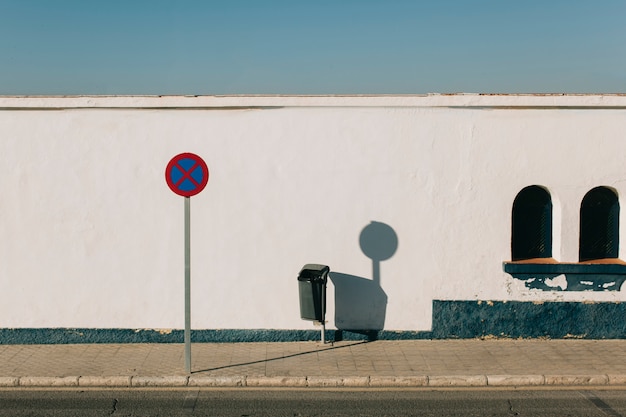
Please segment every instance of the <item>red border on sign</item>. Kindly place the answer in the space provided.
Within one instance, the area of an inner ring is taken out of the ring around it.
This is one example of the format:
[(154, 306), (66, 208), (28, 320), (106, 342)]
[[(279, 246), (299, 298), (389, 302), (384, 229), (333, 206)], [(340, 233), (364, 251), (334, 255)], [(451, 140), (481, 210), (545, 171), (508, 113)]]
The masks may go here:
[[(168, 187), (176, 194), (185, 197), (190, 197), (196, 195), (202, 191), (208, 183), (209, 175), (208, 167), (204, 160), (196, 154), (190, 153), (181, 153), (172, 158), (167, 165), (165, 172), (165, 177)], [(190, 177), (190, 173), (194, 171), (199, 164), (204, 173), (201, 183), (197, 183), (194, 179)], [(189, 191), (180, 190), (178, 187), (185, 179), (190, 179), (197, 187)], [(185, 171), (178, 163), (183, 159), (190, 159), (194, 160), (195, 164), (189, 171)], [(175, 166), (183, 173), (183, 177), (176, 183), (173, 182), (170, 173)]]

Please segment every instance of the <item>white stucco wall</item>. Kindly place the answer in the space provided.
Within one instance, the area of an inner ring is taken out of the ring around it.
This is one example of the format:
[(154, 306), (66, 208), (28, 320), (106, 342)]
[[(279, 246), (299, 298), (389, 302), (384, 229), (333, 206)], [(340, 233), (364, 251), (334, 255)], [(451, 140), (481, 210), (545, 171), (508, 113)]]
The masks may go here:
[[(299, 318), (296, 275), (304, 263), (324, 263), (336, 272), (371, 279), (374, 268), (359, 246), (359, 234), (372, 220), (392, 226), (400, 242), (393, 257), (380, 263), (381, 286), (388, 298), (385, 330), (429, 330), (432, 300), (561, 300), (624, 301), (624, 292), (545, 292), (528, 289), (503, 271), (502, 262), (510, 259), (511, 206), (518, 191), (534, 183), (548, 188), (554, 202), (554, 258), (564, 262), (577, 262), (580, 201), (588, 190), (600, 185), (613, 187), (621, 198), (626, 192), (626, 95), (536, 96), (429, 95), (420, 96), (334, 97), (0, 97), (0, 327), (181, 328), (183, 324), (183, 198), (171, 193), (164, 181), (165, 164), (177, 153), (194, 152), (205, 158), (211, 172), (208, 188), (192, 199), (192, 327), (199, 329), (310, 329), (312, 324)], [(333, 327), (334, 300), (332, 284), (329, 288), (328, 327)], [(622, 209), (622, 242), (626, 232)]]

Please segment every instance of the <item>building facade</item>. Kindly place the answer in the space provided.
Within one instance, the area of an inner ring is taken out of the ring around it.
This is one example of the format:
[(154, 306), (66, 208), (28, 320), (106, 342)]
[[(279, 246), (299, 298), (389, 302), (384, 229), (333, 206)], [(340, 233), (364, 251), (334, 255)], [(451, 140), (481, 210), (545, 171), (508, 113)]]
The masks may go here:
[(0, 343), (31, 343), (181, 341), (184, 321), (183, 200), (166, 186), (164, 171), (171, 157), (185, 151), (203, 156), (211, 172), (206, 190), (191, 199), (191, 316), (194, 341), (306, 340), (319, 338), (318, 329), (300, 318), (297, 274), (305, 263), (329, 265), (327, 320), (328, 337), (358, 338), (545, 337), (626, 338), (624, 282), (626, 271), (620, 201), (626, 190), (626, 95), (494, 95), (460, 94), (454, 95), (396, 96), (0, 97)]

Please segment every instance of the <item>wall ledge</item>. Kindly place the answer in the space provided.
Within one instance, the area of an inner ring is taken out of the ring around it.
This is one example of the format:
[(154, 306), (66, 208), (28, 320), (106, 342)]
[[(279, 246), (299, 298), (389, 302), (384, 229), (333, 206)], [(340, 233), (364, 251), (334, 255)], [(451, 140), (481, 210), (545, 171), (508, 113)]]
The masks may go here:
[(0, 96), (0, 110), (54, 110), (77, 109), (140, 109), (144, 110), (163, 109), (178, 109), (197, 110), (201, 109), (232, 110), (268, 109), (290, 107), (421, 107), (428, 108), (529, 110), (536, 109), (556, 109), (621, 110), (626, 109), (626, 94), (482, 94), (465, 93), (459, 94), (391, 95), (222, 95), (214, 95), (128, 96), (117, 95), (113, 96), (96, 95), (86, 96)]
[(604, 260), (589, 261), (576, 263), (552, 262), (535, 262), (519, 261), (503, 262), (503, 267), (504, 271), (510, 274), (516, 273), (533, 274), (537, 273), (546, 274), (599, 274), (626, 275), (626, 262), (619, 259), (611, 260), (602, 259)]
[[(619, 291), (626, 278), (626, 263), (619, 259), (603, 259), (576, 263), (551, 262), (547, 260), (531, 262), (527, 261), (519, 261), (503, 262), (503, 270), (514, 278), (524, 281), (527, 288), (548, 291)], [(565, 282), (556, 282), (558, 276), (565, 276)]]

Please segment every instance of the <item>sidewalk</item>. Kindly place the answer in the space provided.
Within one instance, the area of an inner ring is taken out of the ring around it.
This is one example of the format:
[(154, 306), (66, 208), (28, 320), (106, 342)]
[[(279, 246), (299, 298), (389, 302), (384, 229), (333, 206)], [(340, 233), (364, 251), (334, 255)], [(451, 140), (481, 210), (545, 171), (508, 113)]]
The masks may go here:
[(526, 386), (626, 386), (626, 340), (439, 340), (344, 342), (324, 345), (314, 342), (192, 344), (192, 372), (190, 376), (184, 370), (184, 349), (182, 344), (89, 344), (67, 345), (0, 345), (0, 387), (49, 387), (54, 386), (81, 387), (365, 387)]

